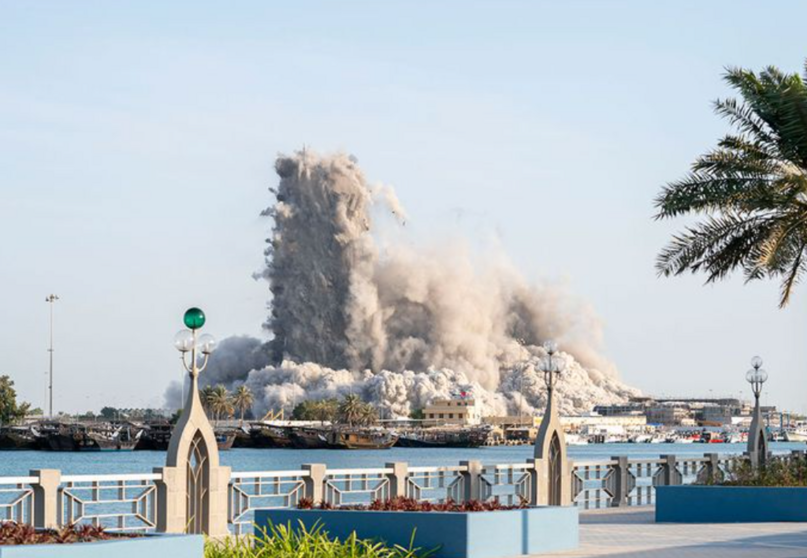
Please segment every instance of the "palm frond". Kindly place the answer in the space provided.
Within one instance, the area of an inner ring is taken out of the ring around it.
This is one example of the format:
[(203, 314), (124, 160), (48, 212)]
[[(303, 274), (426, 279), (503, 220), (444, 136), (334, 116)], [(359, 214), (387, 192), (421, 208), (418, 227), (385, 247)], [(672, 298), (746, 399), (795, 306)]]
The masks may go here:
[(674, 236), (657, 258), (656, 267), (660, 275), (679, 275), (687, 271), (707, 273), (707, 283), (723, 278), (733, 271), (742, 270), (747, 281), (771, 277), (782, 278), (780, 306), (788, 303), (794, 286), (799, 282), (807, 266), (807, 94), (807, 64), (804, 77), (786, 73), (770, 65), (758, 73), (740, 68), (727, 68), (724, 80), (741, 95), (742, 100), (722, 99), (715, 102), (714, 107), (717, 114), (727, 119), (736, 132), (723, 137), (715, 148), (698, 158), (687, 175), (678, 181), (667, 184), (655, 200), (656, 220), (690, 214), (705, 215), (704, 219)]

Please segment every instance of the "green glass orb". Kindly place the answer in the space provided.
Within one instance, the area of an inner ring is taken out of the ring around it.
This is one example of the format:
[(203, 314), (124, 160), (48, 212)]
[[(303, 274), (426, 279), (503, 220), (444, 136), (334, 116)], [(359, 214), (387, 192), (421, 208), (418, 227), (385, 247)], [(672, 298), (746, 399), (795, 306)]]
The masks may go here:
[(187, 310), (184, 315), (184, 322), (185, 326), (192, 330), (200, 329), (205, 323), (205, 315), (203, 311), (198, 308), (194, 307)]

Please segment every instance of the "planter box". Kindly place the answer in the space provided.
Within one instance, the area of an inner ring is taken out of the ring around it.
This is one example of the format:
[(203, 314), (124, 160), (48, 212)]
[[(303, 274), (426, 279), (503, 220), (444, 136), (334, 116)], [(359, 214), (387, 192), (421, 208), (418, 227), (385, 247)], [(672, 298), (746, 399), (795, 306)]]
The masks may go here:
[(284, 524), (296, 527), (302, 523), (309, 530), (319, 523), (330, 536), (345, 539), (354, 531), (359, 538), (382, 541), (389, 545), (408, 547), (415, 531), (414, 546), (427, 550), (437, 549), (432, 558), (498, 558), (575, 549), (578, 545), (578, 511), (576, 507), (536, 507), (526, 509), (483, 512), (401, 512), (345, 510), (260, 510), (255, 512), (256, 534), (260, 536), (260, 527)]
[(656, 488), (656, 522), (696, 523), (783, 522), (807, 522), (807, 487), (746, 487), (724, 486), (661, 486)]
[(85, 543), (6, 546), (0, 545), (0, 558), (159, 558), (165, 557), (176, 558), (202, 558), (204, 541), (202, 535), (148, 535), (143, 537), (127, 539), (101, 541)]

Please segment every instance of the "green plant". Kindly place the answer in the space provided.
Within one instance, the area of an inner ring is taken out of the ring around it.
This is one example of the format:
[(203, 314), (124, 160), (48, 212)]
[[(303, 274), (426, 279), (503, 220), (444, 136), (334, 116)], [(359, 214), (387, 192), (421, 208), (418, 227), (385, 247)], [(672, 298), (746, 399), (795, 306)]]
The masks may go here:
[(807, 75), (787, 74), (774, 67), (768, 67), (759, 73), (739, 68), (728, 69), (725, 81), (741, 95), (742, 102), (732, 99), (715, 101), (715, 112), (727, 119), (736, 130), (719, 141), (717, 148), (701, 156), (693, 163), (690, 173), (682, 179), (667, 185), (656, 200), (657, 220), (686, 215), (703, 216), (702, 220), (692, 224), (674, 237), (658, 256), (657, 267), (660, 274), (667, 276), (705, 271), (708, 283), (723, 278), (736, 269), (742, 270), (747, 281), (765, 278), (779, 278), (781, 282), (780, 307), (787, 304), (793, 287), (807, 270), (807, 86)]
[(24, 418), (30, 409), (29, 403), (18, 403), (14, 383), (9, 376), (3, 375), (0, 378), (0, 425), (14, 423)]
[(807, 486), (807, 460), (802, 458), (782, 457), (777, 457), (758, 467), (753, 467), (747, 459), (737, 459), (731, 462), (728, 473), (721, 479), (705, 479), (701, 484), (728, 486), (784, 487), (802, 487)]
[(129, 538), (136, 535), (122, 534), (118, 535), (105, 532), (103, 528), (87, 524), (66, 526), (59, 529), (48, 529), (38, 530), (30, 525), (19, 524), (14, 522), (1, 522), (0, 527), (0, 546), (11, 545), (58, 544), (84, 543), (117, 538)]
[(728, 479), (723, 483), (727, 485), (748, 486), (779, 486), (786, 487), (807, 486), (807, 462), (803, 459), (775, 459), (756, 469), (752, 467), (748, 461), (744, 461), (730, 473)]
[(321, 502), (316, 505), (310, 498), (302, 498), (298, 503), (298, 509), (312, 509), (329, 510), (333, 509), (350, 510), (389, 511), (447, 512), (480, 512), (530, 508), (529, 502), (522, 498), (518, 505), (503, 505), (496, 499), (487, 501), (473, 500), (458, 502), (450, 499), (440, 502), (421, 501), (413, 498), (399, 497), (384, 500), (375, 500), (368, 505), (361, 504), (347, 505), (336, 507), (326, 502)]
[(292, 528), (291, 524), (283, 525), (273, 525), (266, 529), (262, 529), (259, 536), (249, 535), (241, 537), (230, 537), (219, 540), (208, 539), (205, 544), (204, 558), (427, 558), (432, 552), (427, 551), (414, 547), (414, 532), (408, 548), (398, 546), (388, 547), (382, 543), (360, 539), (354, 533), (346, 539), (330, 538), (319, 524), (309, 531), (301, 521), (297, 528)]

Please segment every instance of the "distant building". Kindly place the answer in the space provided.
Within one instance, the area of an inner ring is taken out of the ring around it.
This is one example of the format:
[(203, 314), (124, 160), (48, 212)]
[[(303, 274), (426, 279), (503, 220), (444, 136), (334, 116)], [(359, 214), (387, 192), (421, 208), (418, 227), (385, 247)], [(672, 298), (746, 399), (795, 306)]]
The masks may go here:
[[(580, 416), (561, 416), (560, 421), (566, 432), (598, 432), (619, 433), (644, 428), (647, 424), (646, 417), (642, 414), (636, 414), (603, 416), (593, 414)], [(520, 428), (532, 428), (540, 426), (543, 416), (512, 416), (484, 417), (484, 423), (496, 426), (510, 426), (509, 430)]]
[(708, 423), (714, 425), (723, 425), (732, 423), (732, 418), (736, 413), (734, 408), (728, 406), (718, 405), (711, 406), (704, 406), (700, 414), (701, 423)]
[(476, 400), (471, 398), (461, 398), (459, 399), (441, 399), (433, 400), (424, 410), (424, 425), (454, 424), (459, 425), (477, 425), (481, 424), (482, 418), (482, 413), (481, 406), (477, 404)]
[(644, 414), (645, 405), (633, 402), (615, 405), (596, 405), (593, 410), (597, 414), (603, 416), (622, 416), (638, 414)]
[(649, 408), (644, 412), (648, 423), (652, 424), (671, 425), (680, 425), (685, 421), (692, 418), (689, 408), (683, 406), (673, 405), (658, 405)]

